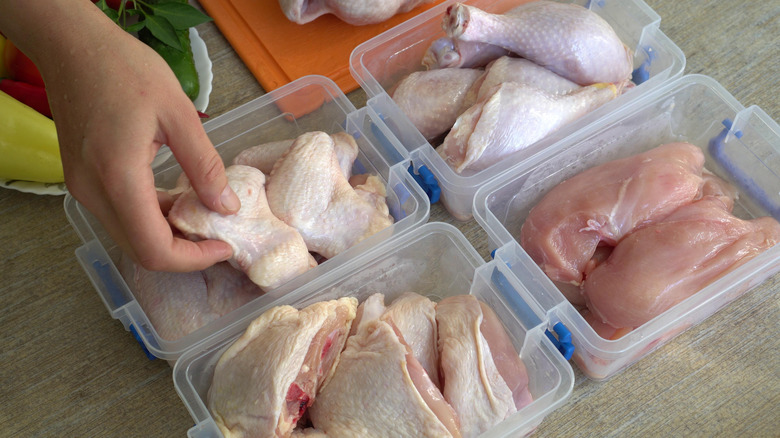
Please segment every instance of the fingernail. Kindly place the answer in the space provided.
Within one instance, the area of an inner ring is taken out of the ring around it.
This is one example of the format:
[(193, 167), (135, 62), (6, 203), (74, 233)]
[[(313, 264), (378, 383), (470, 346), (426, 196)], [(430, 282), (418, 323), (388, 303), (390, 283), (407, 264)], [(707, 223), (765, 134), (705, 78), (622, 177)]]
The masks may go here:
[(221, 192), (220, 200), (224, 208), (231, 212), (237, 212), (240, 208), (240, 201), (237, 196), (234, 192), (230, 187), (231, 186), (226, 186), (222, 193)]

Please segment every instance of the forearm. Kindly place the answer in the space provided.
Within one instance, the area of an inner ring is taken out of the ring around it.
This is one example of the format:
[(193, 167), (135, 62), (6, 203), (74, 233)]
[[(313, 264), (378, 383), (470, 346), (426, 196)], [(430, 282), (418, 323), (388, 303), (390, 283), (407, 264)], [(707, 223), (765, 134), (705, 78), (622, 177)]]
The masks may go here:
[(102, 44), (114, 38), (121, 37), (124, 32), (89, 0), (0, 0), (0, 31), (37, 65), (45, 79), (54, 74), (72, 59), (87, 60), (96, 56), (100, 50), (109, 49)]

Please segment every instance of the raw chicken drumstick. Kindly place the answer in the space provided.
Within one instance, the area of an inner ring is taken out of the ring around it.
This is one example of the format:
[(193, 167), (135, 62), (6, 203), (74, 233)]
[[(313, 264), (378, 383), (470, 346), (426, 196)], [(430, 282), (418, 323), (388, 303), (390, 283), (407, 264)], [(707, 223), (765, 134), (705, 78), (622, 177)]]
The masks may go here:
[(378, 23), (385, 21), (397, 14), (406, 12), (421, 4), (432, 0), (279, 0), (282, 10), (290, 21), (300, 24), (305, 24), (325, 14), (334, 14), (344, 22), (354, 25), (364, 25)]
[(617, 88), (611, 84), (598, 84), (580, 88), (568, 94), (556, 95), (545, 92), (536, 87), (514, 82), (504, 82), (494, 87), (472, 106), (459, 116), (442, 144), (437, 147), (437, 152), (458, 174), (466, 170), (479, 171), (485, 169), (511, 154), (532, 144), (566, 124), (584, 115), (593, 109), (614, 98), (617, 94)]
[(359, 175), (351, 178), (354, 188), (341, 169), (333, 138), (324, 132), (311, 132), (300, 135), (290, 148), (274, 167), (267, 188), (268, 204), (274, 215), (298, 231), (302, 236), (309, 250), (326, 258), (330, 258), (394, 223), (385, 200), (385, 187), (379, 179), (372, 175)]
[(301, 236), (297, 231), (274, 216), (269, 208), (265, 188), (265, 177), (262, 172), (249, 166), (233, 165), (226, 169), (229, 184), (241, 200), (241, 209), (234, 215), (224, 215), (214, 212), (202, 204), (192, 188), (185, 190), (176, 201), (170, 210), (168, 218), (172, 224), (190, 238), (206, 238), (222, 240), (230, 244), (234, 252), (230, 262), (248, 274), (249, 278), (265, 290), (272, 289), (317, 265)]
[(620, 84), (630, 79), (633, 67), (633, 57), (630, 50), (625, 46), (608, 23), (595, 13), (581, 6), (540, 0), (521, 5), (503, 14), (493, 14), (472, 6), (456, 3), (448, 8), (441, 25), (449, 37), (467, 41), (487, 43), (501, 47), (543, 66), (564, 77), (581, 85), (588, 85), (596, 83), (609, 83)]

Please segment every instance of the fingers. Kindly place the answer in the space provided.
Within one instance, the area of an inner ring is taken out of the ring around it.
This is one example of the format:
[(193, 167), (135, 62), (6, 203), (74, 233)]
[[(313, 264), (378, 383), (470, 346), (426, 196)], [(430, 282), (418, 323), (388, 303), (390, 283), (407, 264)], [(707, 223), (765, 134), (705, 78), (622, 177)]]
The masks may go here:
[(228, 184), (224, 165), (219, 155), (206, 134), (193, 107), (191, 111), (176, 112), (167, 122), (167, 132), (176, 134), (167, 137), (169, 147), (189, 179), (190, 183), (204, 205), (217, 212), (224, 214), (231, 214), (237, 212), (240, 207), (240, 201)]

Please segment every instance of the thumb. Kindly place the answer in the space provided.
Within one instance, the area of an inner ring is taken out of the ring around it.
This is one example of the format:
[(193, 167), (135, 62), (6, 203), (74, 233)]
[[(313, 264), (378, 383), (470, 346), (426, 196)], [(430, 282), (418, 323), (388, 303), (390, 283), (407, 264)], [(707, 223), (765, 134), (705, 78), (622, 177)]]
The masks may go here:
[(168, 140), (167, 144), (189, 179), (192, 186), (202, 203), (212, 210), (224, 214), (232, 214), (238, 211), (240, 207), (240, 200), (228, 184), (223, 162), (207, 135), (193, 107), (193, 111), (184, 111), (175, 116), (167, 136)]

